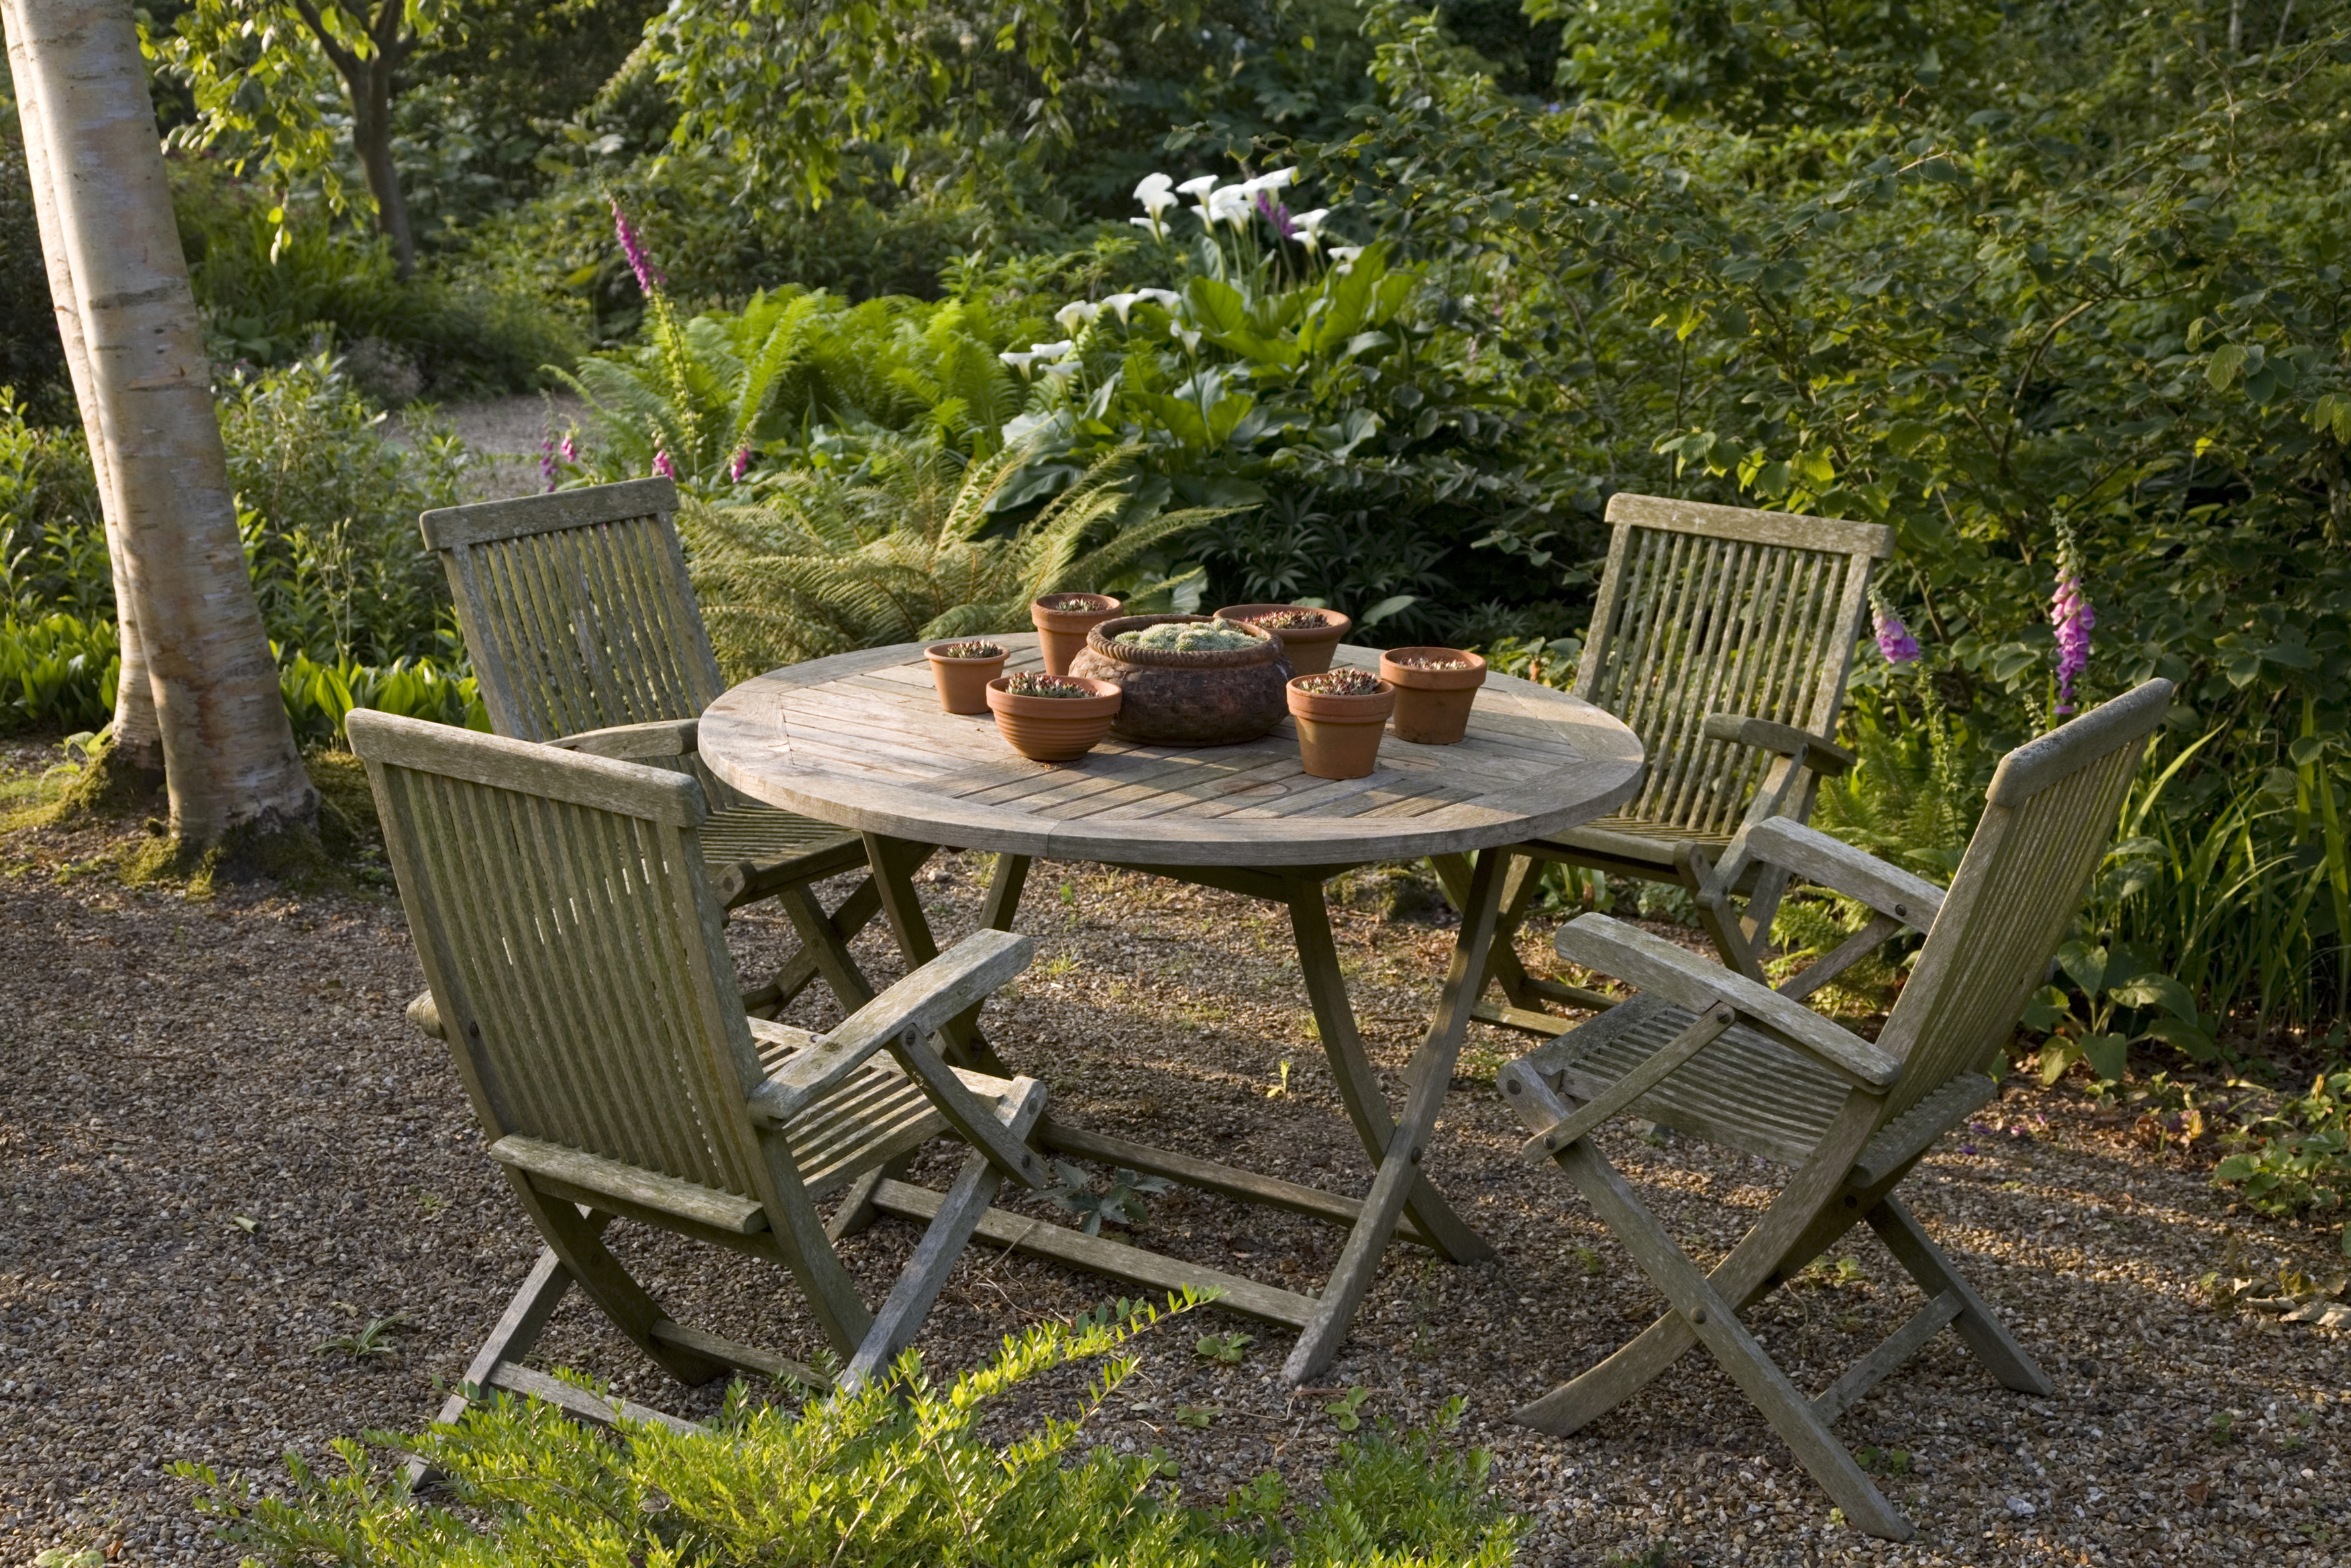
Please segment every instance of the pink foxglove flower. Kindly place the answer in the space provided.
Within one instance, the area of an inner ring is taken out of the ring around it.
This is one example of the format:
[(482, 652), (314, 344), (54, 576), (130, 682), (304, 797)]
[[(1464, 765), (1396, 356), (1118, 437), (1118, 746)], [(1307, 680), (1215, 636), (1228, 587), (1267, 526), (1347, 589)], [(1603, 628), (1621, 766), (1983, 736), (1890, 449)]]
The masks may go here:
[(609, 198), (619, 242), (643, 293), (649, 298), (666, 286), (666, 277), (653, 262), (639, 235), (616, 198)]
[(665, 448), (657, 447), (653, 465), (657, 475), (674, 481), (678, 477), (675, 465)]
[(739, 483), (744, 477), (750, 465), (751, 452), (749, 445), (746, 444), (737, 450), (730, 463), (727, 473), (730, 482)]
[(1920, 647), (1903, 620), (1876, 590), (1873, 589), (1870, 593), (1876, 641), (1882, 654), (1891, 665), (1917, 662), (1921, 656)]
[(2060, 525), (2056, 585), (2050, 616), (2056, 645), (2059, 701), (2055, 712), (2062, 716), (2074, 712), (2074, 680), (2087, 670), (2092, 650), (2091, 633), (2095, 625), (2095, 611), (2084, 591), (2081, 555), (2077, 540), (2069, 526)]
[(555, 440), (551, 433), (542, 442), (539, 466), (546, 491), (551, 493), (558, 489), (559, 479)]
[(578, 465), (581, 460), (581, 452), (578, 443), (576, 431), (567, 431), (558, 447), (559, 455), (567, 462)]

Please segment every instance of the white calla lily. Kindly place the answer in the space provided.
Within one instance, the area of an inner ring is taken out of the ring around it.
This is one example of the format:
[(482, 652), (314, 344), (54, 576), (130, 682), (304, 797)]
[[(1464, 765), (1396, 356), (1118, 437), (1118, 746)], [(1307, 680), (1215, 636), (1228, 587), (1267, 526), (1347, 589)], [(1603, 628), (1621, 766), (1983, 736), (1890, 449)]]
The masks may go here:
[(1031, 343), (1029, 352), (1038, 359), (1047, 361), (1057, 361), (1067, 357), (1074, 348), (1073, 340), (1064, 340), (1054, 343)]
[(1130, 308), (1143, 295), (1134, 292), (1123, 292), (1107, 297), (1102, 303), (1103, 307), (1115, 312), (1122, 325), (1127, 324)]
[(1072, 301), (1057, 311), (1054, 319), (1065, 330), (1074, 334), (1081, 326), (1091, 323), (1100, 313), (1100, 306), (1083, 301)]
[(1305, 234), (1318, 234), (1331, 209), (1314, 209), (1311, 211), (1290, 214), (1290, 221), (1295, 229)]
[(1154, 172), (1145, 176), (1135, 188), (1134, 193), (1134, 198), (1147, 207), (1155, 210), (1161, 205), (1173, 204), (1164, 200), (1174, 188), (1173, 177), (1161, 172)]
[(1173, 188), (1180, 195), (1197, 196), (1216, 186), (1219, 177), (1212, 173), (1192, 177)]
[(1164, 308), (1172, 310), (1180, 303), (1181, 296), (1176, 291), (1165, 288), (1152, 287), (1137, 291), (1140, 298), (1158, 303)]

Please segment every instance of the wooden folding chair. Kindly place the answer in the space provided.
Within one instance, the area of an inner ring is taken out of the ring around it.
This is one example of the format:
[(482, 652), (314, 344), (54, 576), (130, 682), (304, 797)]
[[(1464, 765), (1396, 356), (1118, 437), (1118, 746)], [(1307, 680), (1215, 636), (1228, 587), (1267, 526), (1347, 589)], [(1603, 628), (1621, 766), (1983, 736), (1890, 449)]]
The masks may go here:
[[(1489, 968), (1504, 1001), (1479, 1007), (1482, 1020), (1551, 1035), (1571, 1027), (1541, 1003), (1605, 1009), (1614, 998), (1526, 974), (1511, 945), (1538, 890), (1540, 862), (1555, 862), (1689, 889), (1700, 921), (1728, 966), (1760, 982), (1760, 957), (1787, 878), (1750, 853), (1748, 834), (1762, 821), (1806, 820), (1820, 776), (1845, 771), (1855, 758), (1833, 738), (1854, 649), (1867, 621), (1871, 566), (1892, 553), (1893, 531), (1886, 527), (1618, 493), (1609, 502), (1612, 542), (1573, 691), (1633, 727), (1646, 749), (1650, 767), (1641, 792), (1619, 810), (1552, 837), (1515, 846)], [(1468, 887), (1468, 863), (1448, 856), (1436, 869), (1457, 904)]]
[[(1704, 1343), (1858, 1529), (1906, 1540), (1912, 1531), (1831, 1433), (1831, 1423), (1948, 1325), (2005, 1387), (2045, 1395), (2053, 1386), (1894, 1192), (1937, 1138), (1995, 1095), (1994, 1067), (2100, 859), (2147, 742), (2168, 706), (2171, 684), (2156, 679), (2006, 756), (1993, 777), (1984, 814), (1949, 893), (1804, 826), (1775, 820), (1750, 831), (1750, 853), (1867, 905), (1873, 917), (1852, 939), (1777, 992), (1630, 925), (1587, 914), (1559, 933), (1562, 955), (1637, 986), (1641, 994), (1507, 1066), (1497, 1078), (1507, 1102), (1532, 1134), (1525, 1156), (1556, 1161), (1664, 1294), (1671, 1309), (1645, 1333), (1591, 1370), (1517, 1412), (1517, 1420), (1559, 1435), (1576, 1431), (1654, 1380), (1694, 1343)], [(1917, 1314), (1816, 1398), (1802, 1397), (1736, 1314), (1802, 1270), (1857, 1223), (1873, 1228), (1928, 1299)], [(1792, 1168), (1792, 1177), (1761, 1218), (1710, 1272), (1693, 1262), (1587, 1135), (1609, 1119), (1628, 1113)], [(1864, 1041), (1801, 1004), (1800, 998), (1905, 925), (1927, 932), (1926, 943), (1878, 1041)]]
[(726, 687), (693, 591), (673, 519), (677, 497), (671, 480), (653, 478), (423, 512), (419, 522), (426, 544), (441, 555), (486, 707), (496, 734), (690, 772), (709, 793), (715, 810), (701, 832), (716, 890), (726, 909), (776, 896), (789, 916), (802, 946), (770, 983), (744, 998), (752, 1010), (774, 1016), (813, 980), (821, 977), (847, 1011), (873, 996), (847, 946), (882, 907), (870, 876), (832, 913), (823, 910), (810, 884), (865, 864), (862, 837), (830, 824), (754, 801), (716, 779), (695, 756), (695, 720)]
[[(364, 711), (350, 721), (351, 746), (366, 764), (428, 990), (410, 1012), (422, 1029), (446, 1041), (489, 1145), (547, 1248), (465, 1381), (543, 1398), (591, 1419), (611, 1419), (610, 1406), (520, 1364), (566, 1289), (576, 1282), (623, 1333), (681, 1382), (701, 1384), (730, 1368), (824, 1383), (802, 1364), (671, 1320), (600, 1239), (611, 1218), (623, 1218), (781, 1263), (805, 1297), (851, 1383), (872, 1377), (911, 1340), (1005, 1175), (1040, 1187), (1049, 1167), (1030, 1145), (1046, 1092), (1035, 1080), (993, 1078), (948, 1066), (930, 1042), (942, 1021), (980, 1002), (1029, 961), (1029, 939), (993, 930), (977, 933), (879, 996), (825, 1036), (748, 1017), (740, 1003), (699, 836), (708, 802), (695, 779), (676, 772)], [(865, 1307), (818, 1214), (816, 1200), (948, 1132), (972, 1147), (911, 1259), (878, 1312)], [(440, 1417), (455, 1421), (468, 1397), (461, 1391)]]

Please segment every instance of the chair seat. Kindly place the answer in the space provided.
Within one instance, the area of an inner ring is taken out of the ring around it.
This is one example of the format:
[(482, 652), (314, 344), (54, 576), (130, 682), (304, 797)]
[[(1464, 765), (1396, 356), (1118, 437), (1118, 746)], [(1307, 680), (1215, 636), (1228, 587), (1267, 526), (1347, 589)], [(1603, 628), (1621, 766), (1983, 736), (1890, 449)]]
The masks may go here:
[(701, 826), (701, 841), (705, 861), (713, 866), (751, 865), (762, 869), (823, 852), (854, 846), (862, 846), (859, 834), (824, 821), (765, 805), (739, 805), (714, 812)]
[[(1635, 1103), (1633, 1113), (1663, 1125), (1784, 1164), (1796, 1164), (1812, 1153), (1845, 1100), (1847, 1085), (1813, 1061), (1743, 1025), (1736, 1025)], [(1581, 1102), (1593, 1099), (1687, 1028), (1697, 1015), (1651, 993), (1611, 1009), (1532, 1052), (1526, 1059), (1552, 1086)]]
[[(887, 1055), (878, 1055), (810, 1103), (786, 1124), (785, 1134), (810, 1197), (820, 1199), (859, 1175), (949, 1131), (949, 1124), (919, 1083)], [(966, 1070), (956, 1070), (965, 1087), (994, 1110), (1014, 1088), (1010, 1081)], [(761, 1044), (762, 1069), (772, 1074), (797, 1048), (779, 1042)]]
[(1696, 833), (1676, 825), (1642, 820), (1621, 814), (1610, 814), (1532, 841), (1531, 848), (1560, 852), (1566, 856), (1596, 855), (1673, 872), (1677, 847), (1687, 842), (1707, 850), (1713, 859), (1732, 841), (1729, 834)]

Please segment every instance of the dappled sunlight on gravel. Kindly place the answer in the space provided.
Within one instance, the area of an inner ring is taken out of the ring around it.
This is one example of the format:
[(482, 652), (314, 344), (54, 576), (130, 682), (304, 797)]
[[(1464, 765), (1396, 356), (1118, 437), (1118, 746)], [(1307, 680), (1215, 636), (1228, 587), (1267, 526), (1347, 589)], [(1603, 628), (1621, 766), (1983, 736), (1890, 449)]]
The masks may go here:
[[(1652, 1551), (1705, 1564), (2351, 1562), (2351, 1364), (2343, 1333), (2213, 1311), (2196, 1281), (2220, 1268), (2323, 1267), (2313, 1235), (2234, 1214), (2198, 1165), (2130, 1145), (2072, 1093), (2017, 1088), (1928, 1159), (1908, 1189), (1915, 1207), (2060, 1385), (2045, 1401), (2002, 1392), (1947, 1334), (1839, 1426), (1923, 1533), (1899, 1548), (1854, 1535), (1719, 1369), (1695, 1354), (1636, 1401), (1565, 1441), (1510, 1426), (1508, 1412), (1638, 1333), (1659, 1302), (1557, 1173), (1519, 1166), (1520, 1133), (1489, 1086), (1518, 1038), (1479, 1028), (1466, 1051), (1428, 1168), (1500, 1254), (1492, 1263), (1451, 1269), (1399, 1242), (1324, 1385), (1290, 1391), (1276, 1377), (1290, 1335), (1207, 1309), (1144, 1340), (1143, 1367), (1092, 1428), (1096, 1441), (1166, 1453), (1189, 1495), (1212, 1500), (1269, 1466), (1299, 1482), (1327, 1461), (1340, 1435), (1329, 1406), (1360, 1385), (1365, 1417), (1419, 1422), (1458, 1393), (1468, 1403), (1458, 1440), (1492, 1448), (1497, 1487), (1533, 1521), (1525, 1563), (1593, 1565)], [(362, 893), (307, 898), (125, 891), (102, 871), (59, 877), (104, 849), (95, 836), (37, 832), (0, 841), (0, 1563), (24, 1563), (47, 1545), (120, 1543), (117, 1562), (230, 1563), (164, 1467), (186, 1458), (280, 1485), (284, 1450), (317, 1457), (334, 1436), (427, 1421), (537, 1249), (487, 1160), (440, 1047), (408, 1033), (400, 1009), (420, 983), (395, 903)], [(1238, 898), (1088, 868), (1039, 864), (1021, 918), (1040, 959), (984, 1018), (1005, 1059), (1052, 1084), (1056, 1116), (1357, 1194), (1368, 1174), (1316, 1044), (1280, 919)], [(1750, 1319), (1801, 1388), (1817, 1390), (1909, 1313), (1917, 1298), (1875, 1239), (1860, 1235)], [(678, 1317), (804, 1355), (818, 1343), (780, 1271), (620, 1227), (612, 1236)], [(1024, 1323), (1075, 1316), (1116, 1289), (979, 1245), (966, 1255), (918, 1343), (934, 1365), (967, 1365)], [(1776, 1174), (1752, 1161), (1618, 1127), (1603, 1145), (1701, 1260), (1719, 1258), (1771, 1194)], [(1337, 915), (1365, 1033), (1392, 1093), (1432, 1000), (1451, 932), (1383, 917), (1370, 891)], [(1151, 1200), (1145, 1240), (1300, 1290), (1318, 1286), (1342, 1239), (1328, 1227), (1181, 1191)], [(534, 1360), (585, 1368), (632, 1397), (692, 1415), (717, 1396), (672, 1385), (572, 1300)], [(945, 941), (977, 917), (986, 862), (940, 859), (922, 882)], [(885, 1220), (849, 1245), (857, 1276), (876, 1297), (913, 1244), (911, 1228)], [(784, 923), (752, 913), (732, 928), (747, 975), (786, 951)], [(1066, 1410), (1070, 1388), (1046, 1382), (998, 1418), (1011, 1431), (1033, 1406)], [(1236, 1365), (1195, 1352), (1209, 1333), (1255, 1336)], [(377, 1332), (397, 1356), (320, 1346)], [(896, 971), (871, 935), (860, 951), (878, 978)], [(825, 1023), (831, 1004), (805, 999), (795, 1021)]]

